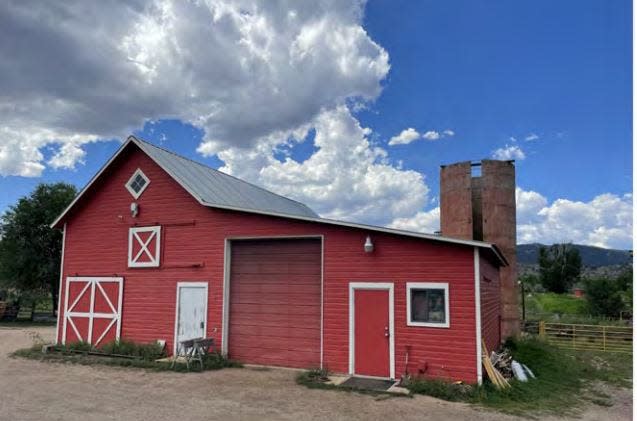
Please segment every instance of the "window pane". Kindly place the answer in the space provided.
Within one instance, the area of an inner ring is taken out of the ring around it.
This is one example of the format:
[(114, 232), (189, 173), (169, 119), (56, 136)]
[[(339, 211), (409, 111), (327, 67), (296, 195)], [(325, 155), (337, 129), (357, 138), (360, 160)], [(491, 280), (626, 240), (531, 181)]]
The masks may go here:
[(411, 289), (411, 321), (415, 322), (438, 323), (446, 323), (445, 316), (445, 291), (442, 289)]

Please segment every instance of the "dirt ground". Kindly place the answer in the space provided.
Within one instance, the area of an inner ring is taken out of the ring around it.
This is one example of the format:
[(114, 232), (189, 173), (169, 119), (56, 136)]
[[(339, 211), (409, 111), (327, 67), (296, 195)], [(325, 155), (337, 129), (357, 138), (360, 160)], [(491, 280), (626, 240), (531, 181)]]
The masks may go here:
[[(447, 402), (424, 396), (385, 399), (361, 394), (309, 389), (295, 384), (296, 371), (282, 370), (228, 369), (197, 374), (182, 374), (170, 372), (151, 373), (142, 370), (100, 366), (85, 366), (47, 363), (7, 357), (8, 353), (16, 349), (31, 346), (35, 337), (52, 340), (55, 328), (46, 327), (12, 328), (0, 327), (0, 420), (143, 420), (184, 419), (188, 420), (241, 419), (313, 420), (318, 419), (342, 420), (359, 419), (373, 420), (390, 419), (413, 420), (513, 420), (517, 418), (476, 408), (465, 404)], [(632, 416), (632, 392), (628, 390), (616, 390), (614, 406), (610, 407), (589, 406), (578, 418), (584, 420), (630, 420)]]

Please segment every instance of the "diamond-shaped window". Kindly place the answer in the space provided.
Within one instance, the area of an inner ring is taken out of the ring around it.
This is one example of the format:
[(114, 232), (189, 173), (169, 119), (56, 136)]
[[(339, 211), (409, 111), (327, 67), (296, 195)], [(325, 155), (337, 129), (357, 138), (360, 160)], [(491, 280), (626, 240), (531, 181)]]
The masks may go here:
[(150, 182), (150, 181), (141, 170), (142, 169), (137, 169), (128, 181), (125, 186), (127, 189), (135, 199), (139, 198)]

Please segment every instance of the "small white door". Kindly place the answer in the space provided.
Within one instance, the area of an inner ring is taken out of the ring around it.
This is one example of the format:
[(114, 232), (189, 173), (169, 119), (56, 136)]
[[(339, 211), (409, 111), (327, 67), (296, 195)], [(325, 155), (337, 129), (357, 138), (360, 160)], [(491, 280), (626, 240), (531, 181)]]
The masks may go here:
[(178, 286), (178, 298), (176, 338), (176, 347), (182, 341), (195, 338), (200, 338), (205, 337), (206, 327), (207, 305), (207, 284), (203, 283), (180, 283)]

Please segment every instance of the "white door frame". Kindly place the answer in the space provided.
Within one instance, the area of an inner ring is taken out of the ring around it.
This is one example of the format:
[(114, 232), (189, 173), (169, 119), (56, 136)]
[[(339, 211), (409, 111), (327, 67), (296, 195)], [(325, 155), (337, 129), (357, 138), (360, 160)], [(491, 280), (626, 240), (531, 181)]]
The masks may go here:
[[(66, 277), (65, 301), (63, 320), (62, 345), (66, 343), (67, 322), (69, 322), (77, 337), (84, 341), (70, 317), (85, 317), (89, 320), (86, 342), (93, 344), (92, 336), (93, 320), (97, 318), (113, 319), (116, 324), (116, 339), (120, 339), (123, 290), (123, 277)], [(94, 306), (96, 286), (100, 288), (102, 294), (106, 299), (112, 310), (114, 306), (99, 284), (106, 282), (113, 282), (118, 284), (117, 312), (105, 313), (98, 313), (94, 312)], [(86, 293), (90, 287), (90, 307), (88, 312), (76, 312), (72, 311), (75, 306), (81, 297)], [(69, 289), (71, 282), (86, 282), (86, 285), (72, 304), (69, 307)], [(108, 326), (101, 336), (95, 342), (95, 344), (99, 343), (111, 326)]]
[(226, 357), (228, 353), (229, 329), (230, 299), (231, 257), (232, 241), (239, 240), (256, 240), (317, 239), (321, 241), (321, 275), (320, 320), (320, 368), (323, 368), (323, 360), (324, 338), (323, 339), (324, 317), (324, 235), (311, 234), (309, 235), (293, 235), (271, 236), (234, 236), (226, 237), (224, 241), (224, 268), (222, 314), (222, 337), (221, 352)]
[(389, 357), (390, 379), (395, 379), (395, 358), (394, 349), (395, 345), (394, 334), (394, 284), (391, 282), (350, 282), (349, 285), (349, 374), (353, 376), (366, 377), (373, 377), (371, 376), (360, 376), (355, 373), (355, 294), (356, 290), (388, 290), (389, 310)]
[(173, 348), (173, 355), (176, 355), (177, 349), (177, 339), (178, 331), (179, 315), (180, 295), (182, 287), (203, 287), (205, 292), (204, 323), (204, 337), (207, 331), (208, 311), (209, 289), (208, 290), (209, 282), (195, 282), (185, 281), (183, 282), (177, 282), (176, 293), (175, 320), (174, 325)]

